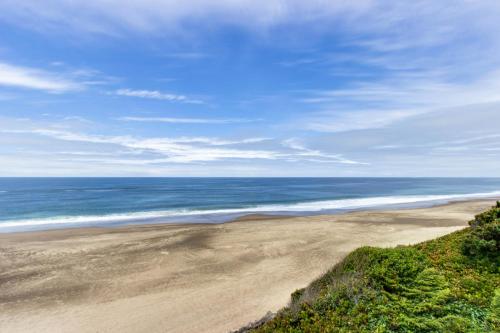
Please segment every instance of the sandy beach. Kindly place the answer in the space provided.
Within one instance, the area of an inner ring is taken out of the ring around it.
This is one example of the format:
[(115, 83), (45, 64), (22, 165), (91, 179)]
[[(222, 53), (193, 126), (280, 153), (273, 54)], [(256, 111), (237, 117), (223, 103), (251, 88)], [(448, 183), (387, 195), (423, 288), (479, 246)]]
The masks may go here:
[(0, 234), (0, 332), (227, 332), (240, 327), (265, 315), (267, 311), (275, 311), (287, 304), (291, 292), (306, 285), (354, 249), (364, 245), (389, 246), (414, 243), (434, 238), (464, 228), (473, 215), (493, 205), (493, 199), (453, 203), (429, 208), (355, 212), (338, 215), (284, 218), (248, 217), (240, 221), (214, 225), (157, 225), (102, 228), (71, 229), (22, 233)]

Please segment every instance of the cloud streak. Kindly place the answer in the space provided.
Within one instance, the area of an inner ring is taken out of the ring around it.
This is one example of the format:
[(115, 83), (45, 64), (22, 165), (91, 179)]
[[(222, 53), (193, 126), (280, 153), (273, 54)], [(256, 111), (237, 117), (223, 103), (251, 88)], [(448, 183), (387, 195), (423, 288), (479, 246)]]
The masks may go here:
[(355, 165), (369, 165), (370, 163), (356, 161), (345, 158), (340, 154), (331, 154), (325, 153), (319, 150), (311, 149), (307, 147), (296, 138), (290, 138), (282, 141), (282, 145), (286, 147), (290, 148), (296, 152), (289, 155), (293, 158), (300, 157), (312, 162), (323, 163), (330, 163), (335, 162), (335, 163)]
[(119, 120), (125, 121), (140, 122), (168, 123), (175, 124), (224, 124), (245, 123), (249, 123), (253, 122), (260, 121), (260, 119), (250, 119), (228, 118), (223, 119), (201, 118), (183, 118), (161, 117), (140, 117), (128, 116), (119, 118)]
[(188, 98), (188, 96), (169, 93), (166, 93), (155, 90), (140, 90), (122, 89), (118, 89), (113, 93), (119, 96), (135, 97), (142, 98), (161, 100), (168, 101), (181, 102), (195, 104), (203, 104), (203, 101), (195, 99)]
[(500, 88), (500, 71), (495, 71), (473, 80), (466, 82), (450, 82), (441, 76), (429, 75), (424, 78), (415, 78), (412, 74), (399, 76), (386, 80), (358, 83), (351, 86), (338, 89), (311, 91), (308, 97), (301, 99), (302, 102), (320, 109), (315, 112), (311, 112), (306, 119), (301, 119), (300, 126), (305, 126), (309, 129), (324, 132), (338, 132), (374, 128), (381, 128), (405, 118), (424, 113), (457, 108), (466, 105), (493, 103), (500, 100), (496, 93)]
[[(294, 21), (307, 22), (343, 15), (362, 12), (369, 9), (371, 1), (367, 0), (349, 1), (337, 1), (313, 0), (306, 2), (295, 0), (284, 1), (278, 0), (241, 0), (237, 1), (227, 0), (212, 1), (194, 0), (188, 0), (181, 2), (173, 0), (149, 0), (138, 2), (125, 2), (117, 0), (99, 1), (100, 0), (74, 1), (54, 0), (43, 4), (34, 0), (23, 1), (22, 5), (12, 0), (5, 0), (0, 3), (0, 18), (11, 23), (28, 26), (33, 22), (37, 22), (37, 27), (54, 31), (62, 27), (73, 30), (114, 36), (123, 34), (128, 31), (136, 31), (144, 33), (167, 33), (178, 32), (187, 29), (192, 22), (196, 22), (198, 26), (215, 22), (219, 25), (227, 25), (238, 26), (253, 30), (260, 30)], [(80, 17), (76, 22), (70, 17)]]
[[(201, 33), (207, 32), (203, 27), (217, 28), (232, 26), (259, 33), (285, 26), (298, 27), (315, 23), (323, 28), (316, 28), (317, 33), (334, 34), (348, 30), (357, 38), (350, 37), (346, 42), (379, 52), (390, 52), (413, 48), (423, 48), (446, 44), (453, 40), (468, 38), (473, 34), (481, 34), (487, 38), (494, 37), (498, 28), (498, 16), (500, 12), (500, 6), (496, 0), (471, 1), (463, 0), (446, 0), (437, 2), (432, 0), (406, 1), (378, 0), (338, 1), (314, 0), (307, 1), (295, 0), (221, 0), (217, 1), (187, 0), (181, 2), (173, 0), (148, 0), (137, 2), (125, 2), (118, 0), (77, 0), (73, 1), (55, 0), (41, 2), (36, 0), (26, 0), (21, 3), (13, 0), (0, 1), (0, 19), (6, 22), (31, 28), (38, 31), (64, 32), (73, 31), (114, 36), (124, 36), (131, 31), (147, 34), (175, 35), (177, 36), (199, 34), (192, 26), (200, 27)], [(192, 34), (183, 34), (186, 30)]]
[(84, 85), (60, 74), (55, 73), (33, 68), (16, 66), (0, 62), (0, 85), (11, 87), (38, 90), (53, 93), (59, 93), (82, 90)]
[[(116, 158), (110, 155), (106, 158), (93, 152), (100, 152), (94, 148), (88, 155), (97, 155), (97, 157), (85, 157), (85, 161), (97, 161), (113, 163), (124, 163), (136, 165), (180, 163), (190, 163), (211, 162), (227, 160), (278, 160), (292, 162), (302, 161), (309, 162), (335, 163), (344, 164), (365, 164), (344, 158), (340, 155), (326, 154), (318, 150), (314, 150), (290, 144), (288, 140), (285, 145), (292, 150), (282, 151), (275, 149), (260, 149), (242, 146), (253, 145), (272, 140), (271, 138), (248, 138), (237, 140), (224, 140), (216, 138), (198, 137), (163, 138), (141, 138), (129, 136), (114, 136), (90, 135), (51, 129), (32, 129), (30, 130), (1, 130), (0, 133), (23, 134), (39, 135), (62, 141), (88, 143), (107, 146), (111, 145), (120, 146), (120, 155), (135, 153), (137, 158), (130, 159)], [(80, 151), (78, 155), (84, 155), (85, 151)]]

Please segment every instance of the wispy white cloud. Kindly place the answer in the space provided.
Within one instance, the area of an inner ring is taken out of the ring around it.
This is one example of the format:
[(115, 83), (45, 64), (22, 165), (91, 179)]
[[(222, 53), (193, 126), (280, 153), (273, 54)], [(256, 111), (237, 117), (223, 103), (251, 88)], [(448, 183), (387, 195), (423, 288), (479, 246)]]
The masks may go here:
[(155, 90), (139, 90), (123, 89), (119, 89), (114, 92), (114, 94), (121, 96), (135, 97), (152, 99), (181, 102), (196, 104), (202, 104), (203, 101), (195, 99), (188, 98), (188, 96), (169, 93), (166, 93)]
[(35, 134), (53, 138), (58, 140), (110, 145), (117, 145), (134, 151), (150, 153), (160, 155), (160, 158), (146, 159), (142, 162), (136, 161), (131, 162), (136, 164), (145, 163), (143, 164), (157, 163), (179, 163), (206, 162), (227, 159), (275, 159), (279, 158), (279, 153), (273, 151), (252, 149), (220, 148), (218, 146), (242, 144), (259, 142), (263, 140), (262, 138), (254, 138), (232, 141), (228, 141), (211, 138), (192, 138), (182, 137), (178, 139), (174, 138), (138, 138), (130, 136), (110, 136), (81, 134), (72, 132), (48, 129), (34, 129), (30, 130), (2, 130), (3, 133)]
[(57, 65), (49, 64), (53, 67), (57, 67), (57, 71), (38, 68), (19, 66), (0, 61), (0, 86), (28, 89), (43, 91), (50, 93), (63, 93), (83, 90), (90, 86), (110, 84), (118, 81), (118, 78), (106, 75), (97, 70), (89, 68), (73, 68), (63, 63), (57, 63)]
[(260, 137), (240, 139), (241, 140), (226, 140), (217, 138), (199, 137), (179, 137), (172, 141), (179, 143), (195, 143), (206, 144), (216, 146), (233, 145), (258, 143), (273, 140), (272, 138)]
[[(368, 10), (371, 6), (371, 0), (345, 1), (337, 1), (313, 0), (306, 2), (298, 0), (281, 1), (253, 0), (224, 0), (214, 1), (188, 0), (180, 2), (173, 0), (149, 0), (138, 2), (125, 2), (117, 0), (99, 1), (100, 0), (74, 1), (54, 0), (49, 3), (42, 4), (34, 0), (26, 0), (21, 4), (12, 0), (5, 0), (0, 3), (0, 18), (6, 21), (35, 28), (53, 31), (62, 27), (66, 29), (61, 31), (73, 30), (112, 35), (120, 35), (127, 31), (136, 31), (148, 33), (160, 33), (167, 34), (175, 32), (179, 34), (188, 28), (193, 21), (200, 27), (206, 24), (229, 25), (238, 26), (253, 30), (260, 30), (282, 24), (287, 24), (295, 22), (309, 22), (321, 19), (326, 21), (333, 16), (340, 18)], [(31, 26), (35, 21), (37, 26)], [(78, 20), (71, 19), (78, 16)]]
[(324, 132), (339, 132), (377, 128), (381, 128), (401, 119), (407, 118), (419, 111), (405, 110), (358, 110), (354, 111), (350, 110), (337, 110), (326, 110), (313, 113), (306, 118), (301, 120), (297, 126), (315, 131)]
[(307, 97), (300, 100), (305, 103), (319, 109), (309, 114), (306, 119), (301, 119), (300, 126), (313, 130), (328, 132), (336, 132), (374, 128), (380, 128), (404, 118), (419, 114), (441, 110), (452, 109), (466, 105), (492, 103), (500, 100), (496, 93), (500, 88), (500, 71), (496, 71), (466, 82), (449, 82), (443, 77), (430, 75), (425, 78), (416, 78), (411, 75), (401, 75), (394, 78), (372, 82), (357, 83), (350, 87), (331, 90), (311, 91)]
[(75, 123), (73, 122), (80, 123), (89, 124), (93, 124), (94, 122), (84, 117), (80, 116), (66, 116), (62, 118), (65, 121), (69, 121)]
[(451, 140), (443, 140), (414, 144), (382, 145), (373, 147), (373, 149), (380, 150), (396, 150), (422, 148), (449, 151), (461, 151), (469, 149), (476, 149), (489, 150), (488, 146), (495, 145), (500, 143), (500, 134), (496, 133), (488, 134), (478, 136), (474, 136)]
[(309, 161), (314, 162), (329, 163), (334, 162), (343, 164), (360, 165), (369, 165), (370, 163), (356, 161), (345, 158), (340, 154), (331, 154), (323, 152), (322, 151), (308, 148), (302, 143), (300, 139), (294, 138), (289, 138), (289, 139), (282, 141), (282, 145), (286, 147), (290, 148), (297, 151), (290, 155), (293, 158), (301, 157), (306, 159)]
[[(327, 154), (320, 151), (306, 148), (293, 143), (293, 139), (283, 142), (283, 146), (290, 148), (290, 150), (269, 149), (260, 149), (250, 146), (272, 140), (271, 138), (247, 138), (235, 140), (227, 140), (216, 138), (203, 137), (155, 138), (141, 138), (130, 136), (113, 136), (91, 135), (52, 129), (33, 129), (25, 130), (0, 130), (0, 133), (23, 134), (38, 135), (64, 141), (96, 144), (101, 147), (117, 146), (121, 147), (120, 152), (121, 157), (117, 157), (115, 153), (101, 154), (95, 154), (100, 151), (93, 147), (85, 158), (85, 151), (78, 150), (78, 155), (83, 156), (86, 161), (99, 161), (105, 163), (121, 163), (137, 165), (178, 163), (191, 163), (210, 162), (226, 160), (261, 160), (301, 162), (313, 162), (347, 164), (359, 165), (366, 164), (345, 158), (341, 155)], [(135, 158), (123, 159), (124, 152), (135, 153)]]
[(213, 118), (183, 118), (161, 117), (140, 117), (128, 116), (119, 118), (119, 120), (125, 121), (144, 122), (168, 123), (189, 124), (221, 124), (244, 123), (248, 123), (253, 122), (260, 121), (260, 119), (250, 119), (228, 118), (221, 119)]
[(217, 1), (187, 0), (181, 2), (173, 0), (149, 0), (138, 2), (125, 2), (117, 0), (80, 0), (72, 1), (58, 0), (46, 1), (26, 0), (21, 3), (13, 0), (0, 1), (0, 19), (11, 23), (30, 27), (39, 31), (47, 30), (60, 33), (75, 31), (112, 35), (124, 35), (131, 30), (145, 33), (187, 35), (191, 38), (192, 34), (182, 34), (186, 30), (193, 32), (193, 27), (200, 29), (194, 33), (204, 33), (206, 24), (212, 28), (229, 25), (260, 32), (285, 25), (294, 26), (312, 23), (319, 23), (314, 30), (325, 33), (336, 33), (346, 30), (352, 31), (349, 41), (376, 51), (396, 51), (408, 48), (433, 46), (468, 37), (473, 33), (481, 33), (487, 37), (494, 35), (498, 29), (498, 17), (500, 6), (496, 0), (469, 1), (465, 0), (454, 1), (450, 0), (440, 1), (425, 0), (415, 1), (365, 0), (350, 1), (340, 0), (336, 1), (316, 0), (305, 1), (297, 0), (221, 0)]
[(74, 80), (66, 75), (50, 72), (44, 70), (26, 67), (22, 67), (0, 62), (0, 85), (11, 87), (39, 90), (54, 93), (59, 93), (84, 89), (84, 85)]

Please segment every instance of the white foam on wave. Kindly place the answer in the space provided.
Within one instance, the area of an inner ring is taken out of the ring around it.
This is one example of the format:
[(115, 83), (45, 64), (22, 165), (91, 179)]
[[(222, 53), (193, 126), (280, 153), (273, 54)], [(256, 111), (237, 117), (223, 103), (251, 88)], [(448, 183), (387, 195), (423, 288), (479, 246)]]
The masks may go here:
[(116, 222), (129, 222), (137, 220), (144, 220), (164, 218), (194, 216), (240, 214), (290, 212), (317, 212), (330, 210), (353, 209), (357, 209), (392, 205), (442, 201), (448, 202), (448, 201), (479, 198), (496, 197), (500, 197), (500, 191), (466, 194), (440, 195), (387, 196), (350, 199), (327, 200), (287, 204), (272, 204), (249, 207), (229, 209), (195, 210), (186, 210), (188, 209), (144, 212), (138, 212), (118, 214), (75, 216), (60, 216), (48, 218), (38, 218), (19, 220), (0, 221), (0, 228), (17, 228), (56, 225), (73, 224), (92, 224)]

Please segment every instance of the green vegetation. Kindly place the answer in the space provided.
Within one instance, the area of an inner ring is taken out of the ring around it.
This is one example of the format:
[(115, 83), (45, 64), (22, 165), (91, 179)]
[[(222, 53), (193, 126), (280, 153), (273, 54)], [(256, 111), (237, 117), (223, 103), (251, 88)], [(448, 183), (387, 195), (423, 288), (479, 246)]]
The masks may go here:
[(476, 216), (467, 229), (437, 239), (412, 246), (403, 246), (387, 249), (368, 247), (359, 248), (321, 277), (306, 288), (294, 291), (290, 306), (280, 311), (275, 318), (258, 328), (256, 332), (500, 332), (500, 202), (492, 209)]

